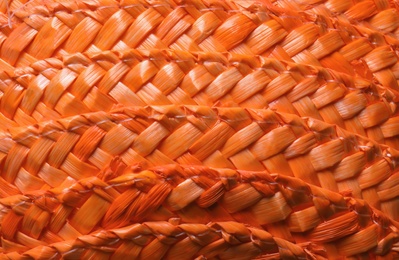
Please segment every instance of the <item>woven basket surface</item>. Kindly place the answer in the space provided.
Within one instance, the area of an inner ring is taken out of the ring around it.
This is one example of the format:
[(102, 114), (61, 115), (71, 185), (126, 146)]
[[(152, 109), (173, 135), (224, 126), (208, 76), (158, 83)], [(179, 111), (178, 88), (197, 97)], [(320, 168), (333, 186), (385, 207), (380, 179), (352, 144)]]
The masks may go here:
[(0, 259), (399, 259), (399, 6), (397, 1), (381, 0), (156, 0), (3, 0), (0, 6)]

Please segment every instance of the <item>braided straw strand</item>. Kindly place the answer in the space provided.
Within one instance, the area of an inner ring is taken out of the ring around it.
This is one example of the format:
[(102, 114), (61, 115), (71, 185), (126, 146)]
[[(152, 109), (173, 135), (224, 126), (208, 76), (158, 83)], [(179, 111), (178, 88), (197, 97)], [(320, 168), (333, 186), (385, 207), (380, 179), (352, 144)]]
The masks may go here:
[(264, 230), (247, 227), (240, 223), (234, 222), (217, 222), (206, 225), (200, 224), (185, 224), (175, 225), (165, 221), (151, 222), (139, 223), (119, 229), (104, 230), (88, 235), (79, 237), (75, 240), (71, 240), (45, 245), (38, 246), (23, 253), (3, 253), (3, 256), (12, 258), (25, 257), (36, 259), (47, 259), (47, 257), (55, 257), (55, 259), (86, 259), (92, 257), (96, 258), (117, 259), (124, 257), (139, 259), (231, 259), (252, 259), (258, 256), (281, 258), (306, 259), (306, 253), (301, 247), (279, 238), (274, 237)]
[[(349, 8), (349, 12), (337, 17), (330, 12), (336, 12), (337, 1), (330, 3), (328, 8), (319, 6), (309, 10), (304, 9), (303, 3), (292, 3), (287, 6), (287, 1), (277, 1), (273, 4), (263, 1), (231, 1), (207, 2), (198, 0), (186, 1), (163, 1), (159, 3), (141, 0), (129, 5), (129, 1), (99, 1), (88, 3), (79, 2), (75, 4), (57, 1), (47, 1), (43, 6), (43, 0), (36, 0), (23, 4), (15, 0), (10, 4), (11, 22), (4, 13), (2, 28), (7, 28), (12, 25), (3, 36), (3, 44), (0, 54), (3, 68), (23, 67), (35, 61), (53, 57), (61, 57), (80, 52), (96, 53), (107, 50), (146, 49), (164, 49), (215, 52), (227, 52), (241, 54), (258, 55), (320, 66), (351, 75), (358, 74), (365, 78), (372, 76), (385, 87), (398, 90), (397, 75), (397, 56), (392, 46), (398, 46), (396, 34), (382, 33), (387, 30), (396, 32), (398, 15), (394, 3), (379, 4), (378, 9), (373, 1), (364, 1)], [(353, 15), (363, 4), (370, 7), (362, 9), (372, 12), (366, 16)], [(372, 21), (367, 25), (362, 22), (366, 17)], [(379, 24), (387, 26), (383, 28)]]
[[(230, 225), (253, 226), (257, 229), (269, 231), (263, 237), (278, 237), (291, 248), (290, 241), (298, 242), (304, 239), (310, 241), (306, 246), (322, 246), (328, 256), (337, 251), (339, 255), (350, 256), (372, 250), (379, 255), (386, 255), (399, 238), (397, 233), (398, 223), (387, 218), (364, 202), (308, 184), (294, 177), (262, 172), (235, 171), (224, 169), (212, 169), (207, 167), (170, 165), (157, 167), (149, 170), (132, 172), (128, 170), (120, 176), (106, 182), (93, 177), (82, 180), (68, 187), (61, 186), (39, 194), (29, 194), (12, 196), (1, 200), (4, 238), (9, 245), (8, 251), (25, 248), (34, 248), (23, 253), (25, 254), (44, 253), (43, 243), (49, 243), (49, 254), (68, 254), (50, 242), (56, 239), (58, 244), (65, 244), (63, 250), (70, 251), (72, 240), (83, 242), (83, 252), (89, 253), (92, 247), (100, 249), (101, 243), (110, 244), (103, 253), (117, 253), (130, 244), (156, 246), (134, 230), (141, 230), (147, 235), (152, 233), (167, 245), (174, 240), (178, 244), (187, 245), (180, 232), (172, 232), (175, 218), (185, 226), (194, 225), (189, 230), (201, 230), (201, 234), (210, 234), (204, 229), (206, 224), (211, 227), (227, 225), (229, 230), (238, 240), (229, 237), (230, 244), (237, 245), (238, 241), (244, 242), (243, 233), (232, 231)], [(206, 243), (199, 242), (206, 237), (197, 233), (198, 238), (189, 237), (198, 244), (194, 252), (205, 251), (208, 244), (217, 239), (212, 239)], [(142, 225), (133, 223), (140, 223), (145, 219), (155, 224), (143, 223), (144, 227), (149, 224), (152, 231), (144, 231)], [(285, 232), (274, 230), (271, 225), (285, 225)], [(276, 246), (264, 241), (271, 253), (275, 253)], [(357, 241), (355, 243), (336, 242), (343, 238), (348, 241)], [(170, 219), (171, 223), (156, 222), (166, 218)], [(15, 233), (16, 224), (21, 226), (21, 231)], [(231, 224), (217, 224), (221, 221), (232, 221)], [(252, 248), (253, 253), (260, 253), (259, 248)], [(143, 248), (141, 254), (152, 252)], [(118, 238), (129, 240), (121, 244)], [(208, 224), (210, 219), (215, 220), (216, 224)], [(182, 252), (177, 249), (169, 249), (175, 253)], [(92, 209), (96, 209), (94, 215), (90, 216)], [(37, 253), (35, 247), (43, 248)], [(283, 246), (276, 240), (278, 248)], [(169, 235), (161, 233), (167, 230)], [(227, 250), (223, 245), (221, 251)]]
[[(399, 219), (398, 213), (389, 206), (398, 203), (395, 186), (397, 182), (398, 152), (390, 147), (380, 145), (362, 137), (317, 120), (304, 120), (293, 115), (258, 109), (228, 108), (212, 109), (208, 107), (186, 106), (156, 106), (152, 107), (127, 107), (110, 113), (98, 112), (44, 123), (35, 127), (10, 129), (10, 134), (3, 134), (2, 147), (4, 170), (0, 179), (0, 192), (5, 196), (21, 194), (38, 189), (45, 189), (89, 177), (103, 175), (105, 180), (111, 177), (107, 169), (118, 169), (117, 157), (122, 165), (137, 165), (145, 168), (160, 165), (176, 163), (255, 171), (266, 170), (296, 177), (315, 185), (337, 192), (350, 192), (354, 197), (368, 200), (372, 206), (382, 210), (395, 220)], [(271, 145), (271, 140), (277, 141), (276, 145)]]
[[(319, 119), (397, 148), (399, 144), (396, 137), (399, 133), (396, 129), (397, 120), (396, 101), (396, 92), (375, 85), (371, 82), (363, 81), (318, 67), (301, 65), (257, 56), (227, 55), (211, 53), (167, 52), (159, 50), (146, 51), (130, 50), (125, 52), (103, 53), (92, 56), (74, 55), (54, 67), (50, 61), (43, 61), (26, 69), (24, 74), (12, 77), (8, 89), (18, 85), (18, 81), (31, 73), (32, 81), (26, 85), (26, 91), (21, 93), (20, 100), (8, 115), (2, 118), (3, 129), (12, 126), (23, 126), (46, 120), (62, 118), (86, 112), (109, 111), (117, 106), (128, 106), (182, 104), (208, 106), (262, 108), (269, 107), (280, 111)], [(54, 72), (52, 80), (47, 80), (45, 75), (50, 68)], [(108, 68), (102, 69), (101, 64), (109, 60)], [(236, 67), (237, 62), (247, 65)], [(64, 79), (71, 76), (71, 80)]]

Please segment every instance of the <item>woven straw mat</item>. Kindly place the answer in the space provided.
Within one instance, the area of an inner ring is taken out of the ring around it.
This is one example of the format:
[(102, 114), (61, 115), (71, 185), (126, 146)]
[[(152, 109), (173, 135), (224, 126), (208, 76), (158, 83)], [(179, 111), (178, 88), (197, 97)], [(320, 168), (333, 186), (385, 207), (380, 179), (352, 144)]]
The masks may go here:
[(399, 259), (399, 2), (393, 0), (56, 0), (0, 0), (0, 259), (314, 259)]

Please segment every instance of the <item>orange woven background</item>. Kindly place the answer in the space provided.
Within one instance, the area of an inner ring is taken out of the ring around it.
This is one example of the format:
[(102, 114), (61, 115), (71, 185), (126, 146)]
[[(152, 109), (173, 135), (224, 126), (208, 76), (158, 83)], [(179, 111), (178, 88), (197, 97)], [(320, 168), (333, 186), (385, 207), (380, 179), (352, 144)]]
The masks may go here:
[(397, 1), (381, 0), (122, 0), (2, 0), (0, 7), (0, 259), (352, 259), (399, 259), (399, 254), (399, 8)]

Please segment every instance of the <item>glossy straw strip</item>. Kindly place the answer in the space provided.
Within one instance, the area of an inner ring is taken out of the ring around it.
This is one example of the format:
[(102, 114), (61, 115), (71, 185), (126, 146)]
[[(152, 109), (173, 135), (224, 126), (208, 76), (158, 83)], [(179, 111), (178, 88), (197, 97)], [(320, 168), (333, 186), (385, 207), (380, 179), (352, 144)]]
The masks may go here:
[(274, 1), (274, 5), (278, 6), (281, 8), (295, 12), (307, 11), (308, 13), (312, 12), (319, 15), (330, 18), (332, 20), (346, 20), (360, 27), (368, 28), (370, 30), (375, 30), (384, 35), (398, 38), (399, 15), (397, 7), (394, 1), (386, 0), (353, 2), (341, 0), (331, 1), (320, 0), (312, 1), (299, 0), (291, 1), (278, 0)]
[(261, 257), (265, 259), (287, 258), (298, 259), (306, 259), (306, 253), (300, 246), (273, 236), (264, 230), (246, 226), (237, 222), (215, 222), (207, 224), (199, 224), (193, 223), (183, 224), (176, 223), (176, 219), (171, 221), (159, 221), (139, 223), (117, 229), (100, 230), (89, 235), (80, 236), (73, 240), (55, 242), (50, 244), (37, 246), (24, 252), (3, 252), (1, 256), (10, 258), (57, 259), (86, 259), (90, 258), (101, 259), (119, 259), (123, 258), (136, 259), (250, 259)]
[[(213, 169), (206, 167), (169, 165), (142, 171), (128, 168), (119, 176), (106, 182), (96, 178), (83, 179), (70, 186), (62, 185), (46, 192), (12, 196), (0, 200), (2, 208), (3, 239), (8, 245), (4, 254), (15, 250), (27, 254), (44, 252), (35, 247), (42, 244), (51, 248), (39, 247), (51, 254), (57, 255), (53, 243), (68, 245), (69, 251), (79, 251), (80, 246), (89, 251), (94, 246), (101, 251), (100, 246), (112, 248), (108, 253), (116, 253), (127, 245), (122, 246), (119, 239), (129, 239), (125, 237), (137, 223), (170, 220), (174, 222), (178, 221), (184, 226), (191, 224), (201, 227), (211, 222), (230, 221), (238, 221), (240, 227), (249, 226), (257, 228), (271, 239), (275, 236), (278, 247), (285, 247), (278, 243), (278, 239), (315, 247), (324, 247), (324, 256), (347, 257), (367, 253), (384, 256), (396, 250), (391, 246), (399, 241), (397, 230), (399, 223), (393, 221), (361, 200), (356, 200), (322, 188), (307, 184), (300, 179), (264, 172), (235, 171), (224, 169)], [(179, 232), (173, 240), (173, 233), (164, 234), (171, 231), (172, 225), (165, 223), (152, 230), (162, 242), (169, 244), (183, 235)], [(232, 244), (245, 240), (242, 233), (228, 229), (227, 232), (235, 234), (235, 238), (225, 235)], [(136, 245), (140, 240), (145, 246), (152, 243), (143, 239), (142, 234), (151, 235), (150, 231), (130, 236)], [(268, 253), (277, 253), (277, 248), (270, 240)], [(213, 247), (209, 253), (213, 254), (219, 251)], [(84, 244), (70, 243), (76, 239)], [(156, 254), (158, 250), (152, 249), (148, 253)], [(199, 232), (205, 236), (209, 232)], [(120, 237), (111, 236), (112, 232)]]
[[(87, 3), (82, 1), (72, 3), (55, 1), (48, 2), (44, 5), (42, 0), (35, 0), (24, 4), (15, 0), (10, 4), (11, 21), (19, 20), (14, 26), (5, 30), (0, 56), (0, 68), (25, 67), (33, 62), (52, 57), (61, 58), (75, 53), (84, 52), (96, 53), (108, 50), (147, 49), (164, 49), (215, 52), (226, 52), (249, 55), (256, 55), (324, 67), (353, 76), (358, 75), (369, 79), (373, 77), (385, 87), (398, 90), (398, 57), (394, 50), (399, 42), (396, 37), (383, 34), (377, 30), (385, 31), (380, 24), (386, 24), (390, 30), (397, 30), (397, 12), (392, 3), (376, 8), (374, 1), (363, 1), (358, 8), (356, 4), (348, 9), (348, 13), (338, 18), (330, 18), (334, 15), (327, 11), (323, 12), (323, 7), (311, 9), (313, 5), (304, 3), (304, 8), (289, 1), (277, 1), (272, 4), (268, 1), (226, 1), (210, 2), (195, 0), (183, 2), (173, 1), (154, 2), (142, 0), (133, 2), (101, 1)], [(371, 11), (371, 27), (352, 25), (350, 21), (363, 20), (370, 17), (357, 16), (350, 13), (359, 10)], [(3, 28), (8, 27), (10, 19), (6, 19), (9, 15), (3, 13)], [(331, 3), (326, 5), (333, 6), (344, 0)]]
[(44, 190), (88, 177), (103, 175), (105, 180), (112, 178), (107, 173), (107, 169), (112, 166), (113, 159), (119, 157), (124, 165), (138, 165), (145, 168), (160, 165), (177, 163), (244, 170), (278, 172), (288, 176), (293, 176), (315, 185), (337, 192), (344, 192), (366, 200), (373, 206), (382, 210), (395, 220), (399, 219), (398, 212), (394, 210), (399, 201), (395, 186), (397, 182), (398, 153), (395, 149), (375, 143), (370, 140), (317, 120), (305, 119), (289, 114), (274, 112), (270, 110), (234, 108), (215, 108), (196, 106), (155, 106), (151, 107), (127, 107), (110, 113), (98, 112), (48, 122), (25, 128), (11, 128), (10, 134), (2, 133), (0, 145), (1, 159), (4, 166), (1, 172), (0, 191), (3, 197), (38, 190)]
[[(15, 93), (3, 96), (3, 101), (7, 104), (0, 112), (0, 129), (4, 130), (14, 126), (24, 126), (51, 119), (56, 119), (88, 112), (109, 111), (117, 106), (170, 105), (168, 104), (231, 107), (266, 108), (322, 120), (395, 148), (399, 148), (397, 125), (398, 117), (397, 92), (375, 84), (371, 81), (353, 77), (317, 66), (297, 64), (258, 56), (200, 52), (154, 50), (148, 51), (130, 49), (122, 52), (104, 52), (93, 55), (88, 53), (71, 55), (62, 62), (54, 59), (47, 59), (32, 64), (17, 73), (13, 70), (6, 70), (3, 74), (3, 81), (7, 82), (6, 93)], [(30, 77), (29, 81), (23, 80)]]

